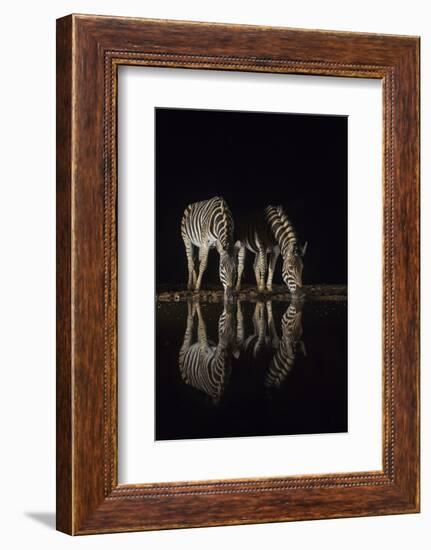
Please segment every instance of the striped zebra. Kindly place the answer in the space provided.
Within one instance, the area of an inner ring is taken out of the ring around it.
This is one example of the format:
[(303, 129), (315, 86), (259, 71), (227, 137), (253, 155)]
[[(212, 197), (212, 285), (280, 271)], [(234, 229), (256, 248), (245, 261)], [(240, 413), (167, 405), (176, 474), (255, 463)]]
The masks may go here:
[[(186, 252), (188, 267), (188, 290), (200, 290), (203, 275), (207, 266), (209, 249), (216, 248), (220, 256), (219, 271), (219, 276), (225, 292), (225, 296), (231, 296), (236, 277), (236, 263), (233, 242), (233, 219), (229, 208), (223, 197), (214, 197), (207, 200), (191, 204), (185, 209), (181, 224), (181, 233)], [(195, 267), (195, 248), (199, 248), (199, 269), (197, 275)]]
[(303, 331), (302, 324), (302, 312), (303, 300), (292, 300), (292, 301), (284, 314), (281, 321), (282, 335), (277, 350), (270, 363), (265, 379), (265, 386), (269, 388), (279, 388), (283, 382), (295, 366), (297, 355), (298, 346), (304, 355), (306, 355), (305, 348), (302, 338)]
[[(189, 301), (187, 323), (183, 343), (179, 353), (179, 367), (182, 379), (186, 383), (210, 396), (214, 404), (218, 403), (226, 387), (230, 377), (232, 356), (236, 356), (235, 341), (235, 321), (231, 304), (225, 303), (223, 311), (219, 318), (218, 333), (218, 343), (216, 344), (208, 339), (206, 326), (199, 303)], [(198, 319), (197, 338), (194, 342), (194, 318), (196, 314)]]
[(298, 241), (295, 229), (286, 214), (282, 206), (268, 206), (265, 210), (265, 218), (279, 247), (283, 259), (282, 274), (283, 279), (289, 290), (293, 294), (302, 287), (303, 257), (305, 254), (307, 246), (307, 242), (301, 247)]
[[(236, 288), (238, 292), (241, 288), (241, 281), (244, 269), (246, 254), (247, 249), (255, 255), (254, 264), (254, 270), (258, 292), (262, 292), (266, 289), (272, 291), (272, 283), (275, 266), (280, 253), (280, 249), (265, 218), (265, 212), (260, 212), (257, 214), (240, 219), (237, 225), (237, 238), (236, 247), (238, 251), (238, 270)], [(267, 257), (269, 253), (269, 263)]]

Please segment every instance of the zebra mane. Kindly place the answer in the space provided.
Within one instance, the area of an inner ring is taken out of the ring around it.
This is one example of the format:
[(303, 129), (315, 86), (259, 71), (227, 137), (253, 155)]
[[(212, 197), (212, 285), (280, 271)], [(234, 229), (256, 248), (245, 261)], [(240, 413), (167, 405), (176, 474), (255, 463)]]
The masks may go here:
[(298, 245), (296, 232), (292, 224), (282, 206), (280, 204), (276, 207), (270, 205), (265, 210), (265, 217), (271, 229), (277, 243), (280, 247), (283, 258), (290, 254), (294, 254), (297, 250)]

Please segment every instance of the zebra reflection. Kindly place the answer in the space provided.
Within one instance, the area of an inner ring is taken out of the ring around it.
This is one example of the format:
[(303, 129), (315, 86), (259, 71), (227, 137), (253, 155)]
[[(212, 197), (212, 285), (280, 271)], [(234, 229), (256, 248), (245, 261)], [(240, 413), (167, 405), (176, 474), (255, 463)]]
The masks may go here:
[(237, 307), (237, 343), (238, 347), (245, 356), (255, 359), (264, 352), (269, 350), (274, 351), (278, 345), (278, 337), (272, 313), (272, 301), (263, 302), (261, 301), (256, 302), (252, 319), (253, 325), (253, 332), (246, 338), (244, 324), (244, 317), (240, 300), (238, 300)]
[[(236, 356), (235, 337), (235, 321), (232, 305), (226, 302), (218, 324), (218, 343), (216, 344), (208, 339), (206, 324), (201, 311), (200, 304), (189, 300), (188, 305), (187, 325), (182, 346), (179, 355), (179, 367), (182, 379), (186, 383), (210, 396), (214, 404), (218, 403), (222, 396), (228, 383), (231, 371), (232, 355)], [(197, 328), (197, 338), (194, 338), (194, 321), (195, 315), (198, 319)]]
[(294, 367), (297, 357), (298, 349), (300, 349), (305, 357), (306, 353), (305, 348), (302, 338), (303, 331), (302, 322), (302, 314), (303, 300), (293, 300), (282, 317), (281, 326), (282, 335), (279, 341), (277, 349), (270, 363), (265, 379), (265, 386), (268, 388), (279, 388), (287, 377)]

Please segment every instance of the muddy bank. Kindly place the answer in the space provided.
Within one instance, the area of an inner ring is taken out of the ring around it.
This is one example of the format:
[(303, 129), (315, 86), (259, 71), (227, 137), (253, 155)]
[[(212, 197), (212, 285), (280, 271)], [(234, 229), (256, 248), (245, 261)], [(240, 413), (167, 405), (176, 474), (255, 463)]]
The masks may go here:
[[(184, 290), (183, 288), (164, 288), (162, 287), (157, 290), (156, 298), (158, 302), (177, 302), (186, 301), (191, 298), (204, 302), (222, 302), (224, 297), (223, 290), (219, 288), (207, 288), (196, 292)], [(347, 301), (347, 285), (305, 285), (301, 291), (307, 301), (311, 300), (316, 301)], [(239, 292), (235, 293), (236, 299), (245, 300), (252, 302), (265, 300), (290, 301), (292, 296), (285, 285), (274, 285), (273, 291), (258, 292), (255, 286), (246, 286)]]

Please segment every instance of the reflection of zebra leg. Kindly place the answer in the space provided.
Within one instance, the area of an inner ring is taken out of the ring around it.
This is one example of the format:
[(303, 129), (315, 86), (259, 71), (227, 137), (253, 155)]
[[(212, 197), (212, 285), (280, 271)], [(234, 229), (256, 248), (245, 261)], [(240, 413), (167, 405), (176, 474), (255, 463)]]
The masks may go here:
[(183, 239), (186, 252), (188, 269), (188, 290), (193, 290), (196, 283), (197, 276), (196, 275), (194, 259), (194, 248), (192, 242), (187, 237), (183, 235)]
[(265, 310), (264, 303), (260, 302), (256, 302), (253, 318), (254, 334), (257, 336), (253, 351), (253, 356), (256, 357), (258, 353), (261, 349), (265, 342), (266, 332), (265, 314)]
[(241, 348), (244, 342), (245, 333), (244, 328), (244, 318), (242, 310), (241, 302), (242, 301), (238, 300), (237, 305), (237, 337), (236, 335), (237, 345)]
[(275, 268), (278, 257), (280, 253), (280, 249), (278, 246), (274, 246), (270, 254), (270, 259), (268, 267), (268, 271), (267, 288), (268, 291), (272, 291), (272, 282)]
[(199, 268), (199, 272), (197, 280), (195, 289), (200, 291), (200, 289), (202, 278), (207, 266), (208, 256), (209, 250), (207, 246), (201, 246), (199, 250), (199, 257), (200, 263)]
[(183, 343), (180, 349), (179, 356), (179, 361), (180, 371), (183, 379), (185, 375), (184, 368), (184, 363), (185, 357), (193, 342), (193, 324), (195, 311), (195, 307), (189, 299), (187, 303), (188, 307), (186, 330), (184, 336)]
[(236, 291), (240, 291), (241, 287), (241, 282), (244, 269), (246, 252), (246, 248), (244, 244), (240, 241), (237, 241), (236, 245), (238, 248), (238, 252), (237, 259), (238, 263), (237, 276)]
[(260, 301), (256, 301), (255, 308), (253, 316), (253, 321), (254, 329), (256, 334), (259, 334), (262, 329), (262, 325), (264, 321), (264, 302)]
[(266, 303), (267, 308), (267, 312), (268, 326), (269, 336), (273, 349), (277, 349), (277, 348), (279, 344), (279, 339), (274, 320), (273, 316), (272, 307), (272, 302), (273, 301), (269, 300)]
[(208, 345), (207, 338), (207, 333), (206, 324), (201, 311), (200, 304), (198, 303), (195, 305), (198, 318), (198, 342), (200, 346), (204, 347)]

